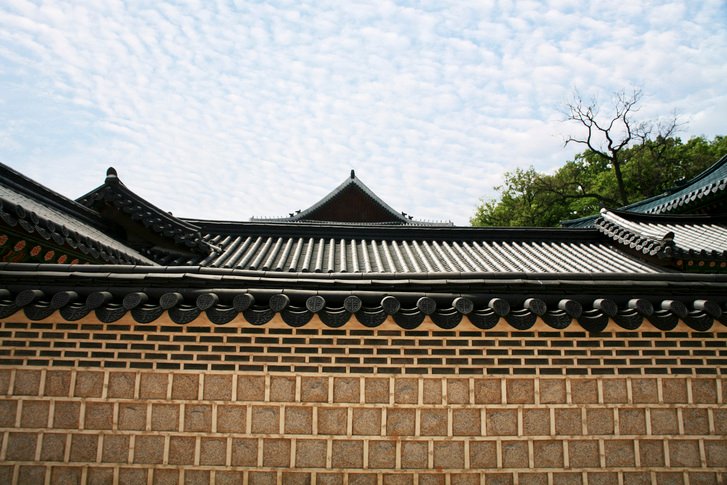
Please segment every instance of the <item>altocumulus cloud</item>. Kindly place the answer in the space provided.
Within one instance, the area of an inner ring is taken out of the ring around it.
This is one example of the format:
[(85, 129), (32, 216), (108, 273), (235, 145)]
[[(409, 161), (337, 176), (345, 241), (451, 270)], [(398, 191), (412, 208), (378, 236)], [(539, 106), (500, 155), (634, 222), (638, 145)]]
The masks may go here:
[(592, 2), (561, 0), (530, 2), (286, 2), (84, 2), (11, 0), (0, 5), (0, 156), (3, 161), (67, 195), (78, 196), (100, 183), (107, 165), (114, 164), (129, 186), (155, 203), (182, 216), (243, 220), (255, 215), (281, 215), (308, 206), (343, 180), (351, 167), (373, 189), (396, 208), (425, 219), (451, 219), (465, 225), (480, 197), (490, 197), (506, 170), (532, 165), (547, 171), (573, 155), (561, 147), (564, 136), (575, 128), (563, 123), (560, 110), (574, 88), (604, 96), (623, 88), (642, 87), (646, 94), (639, 116), (652, 119), (675, 111), (689, 122), (683, 136), (724, 134), (723, 113), (727, 112), (727, 97), (722, 84), (727, 75), (726, 8), (721, 0), (694, 2)]

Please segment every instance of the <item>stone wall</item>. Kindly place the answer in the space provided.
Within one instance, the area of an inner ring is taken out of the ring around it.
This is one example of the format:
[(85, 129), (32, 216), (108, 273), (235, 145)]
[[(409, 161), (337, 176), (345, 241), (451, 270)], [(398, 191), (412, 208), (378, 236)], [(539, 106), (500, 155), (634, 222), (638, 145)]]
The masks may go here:
[(470, 483), (549, 484), (724, 483), (727, 467), (727, 382), (724, 378), (725, 328), (698, 334), (680, 327), (669, 333), (643, 327), (641, 332), (621, 332), (614, 328), (596, 336), (537, 327), (528, 332), (511, 331), (504, 323), (489, 333), (463, 327), (447, 332), (426, 328), (409, 333), (389, 324), (373, 330), (351, 324), (338, 330), (309, 327), (294, 330), (281, 323), (255, 328), (244, 325), (217, 327), (200, 320), (187, 327), (161, 323), (149, 326), (126, 322), (106, 326), (95, 322), (27, 321), (16, 317), (0, 324), (0, 483), (170, 483), (465, 484)]

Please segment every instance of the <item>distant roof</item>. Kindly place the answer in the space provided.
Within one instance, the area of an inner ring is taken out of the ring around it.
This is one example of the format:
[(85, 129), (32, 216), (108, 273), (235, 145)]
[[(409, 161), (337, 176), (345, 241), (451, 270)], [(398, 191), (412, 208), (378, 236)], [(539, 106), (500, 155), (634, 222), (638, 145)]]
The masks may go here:
[[(722, 195), (727, 188), (727, 154), (713, 165), (693, 178), (666, 191), (662, 194), (621, 207), (619, 210), (636, 213), (655, 214), (670, 214), (714, 212), (714, 208), (708, 207), (717, 202), (717, 210), (724, 212), (726, 208), (724, 204)], [(561, 222), (561, 226), (577, 228), (592, 227), (599, 215), (593, 215)]]
[(397, 212), (379, 197), (360, 180), (355, 176), (355, 171), (351, 170), (349, 178), (320, 200), (305, 210), (290, 213), (288, 217), (278, 217), (274, 218), (254, 217), (250, 220), (257, 222), (286, 223), (293, 222), (382, 225), (452, 226), (452, 222), (419, 221), (403, 212)]

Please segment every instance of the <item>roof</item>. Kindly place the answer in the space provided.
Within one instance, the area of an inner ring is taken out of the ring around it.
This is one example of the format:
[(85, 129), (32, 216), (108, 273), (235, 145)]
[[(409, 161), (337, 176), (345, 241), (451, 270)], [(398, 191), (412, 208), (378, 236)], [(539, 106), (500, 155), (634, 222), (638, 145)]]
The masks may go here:
[[(659, 195), (621, 207), (619, 210), (635, 213), (654, 214), (715, 213), (725, 213), (727, 206), (724, 201), (724, 194), (727, 187), (727, 154), (709, 168), (691, 179), (670, 189)], [(593, 215), (561, 222), (563, 227), (592, 227), (599, 215)]]
[(452, 226), (452, 222), (419, 221), (403, 212), (397, 212), (379, 197), (360, 180), (355, 176), (355, 171), (351, 170), (349, 177), (331, 192), (307, 209), (293, 213), (286, 217), (271, 218), (253, 217), (251, 221), (260, 222), (280, 223), (299, 222), (349, 224), (387, 225), (407, 225), (430, 226), (445, 225)]
[(33, 181), (0, 163), (0, 217), (6, 230), (17, 231), (19, 237), (37, 238), (55, 248), (64, 250), (69, 253), (83, 255), (88, 261), (128, 264), (154, 264), (154, 262), (122, 242), (106, 233), (107, 228), (98, 214), (75, 202)]

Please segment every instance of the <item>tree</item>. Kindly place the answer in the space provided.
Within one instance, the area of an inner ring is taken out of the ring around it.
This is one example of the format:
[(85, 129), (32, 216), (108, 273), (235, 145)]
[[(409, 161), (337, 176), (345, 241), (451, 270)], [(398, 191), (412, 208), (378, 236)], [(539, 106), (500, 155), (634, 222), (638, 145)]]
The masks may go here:
[(622, 205), (626, 205), (630, 202), (623, 172), (627, 160), (624, 153), (635, 140), (639, 140), (643, 146), (645, 141), (657, 140), (652, 145), (656, 156), (663, 147), (661, 141), (671, 138), (679, 126), (676, 117), (667, 122), (655, 123), (638, 123), (631, 118), (638, 109), (637, 105), (643, 95), (639, 89), (629, 94), (623, 91), (615, 94), (613, 114), (603, 117), (599, 112), (599, 105), (595, 99), (586, 103), (577, 91), (566, 107), (566, 119), (575, 122), (585, 129), (585, 134), (581, 136), (570, 136), (565, 140), (565, 145), (572, 143), (585, 145), (589, 152), (600, 158), (610, 166), (615, 176), (619, 200)]

